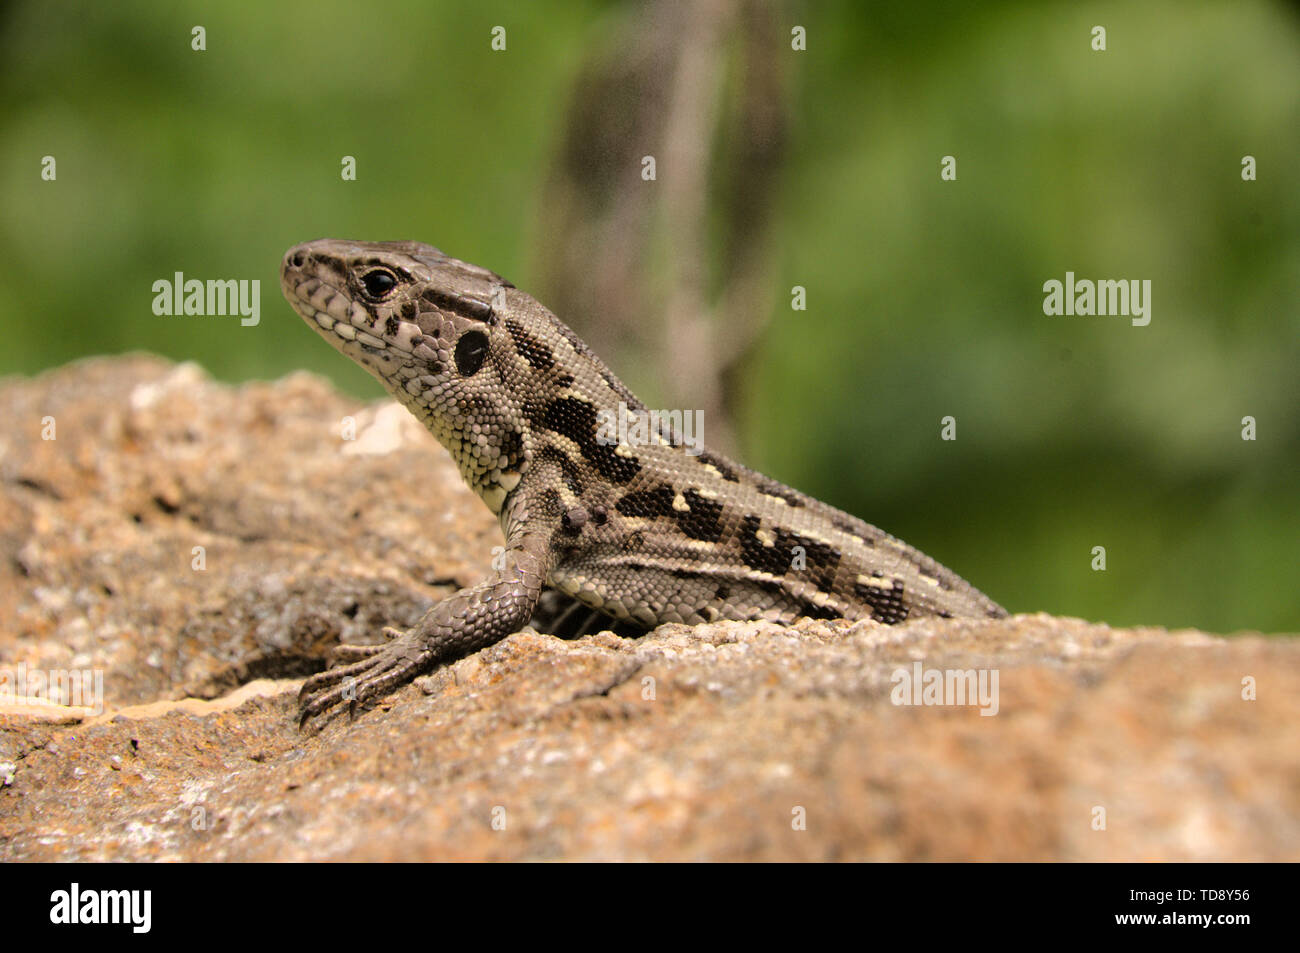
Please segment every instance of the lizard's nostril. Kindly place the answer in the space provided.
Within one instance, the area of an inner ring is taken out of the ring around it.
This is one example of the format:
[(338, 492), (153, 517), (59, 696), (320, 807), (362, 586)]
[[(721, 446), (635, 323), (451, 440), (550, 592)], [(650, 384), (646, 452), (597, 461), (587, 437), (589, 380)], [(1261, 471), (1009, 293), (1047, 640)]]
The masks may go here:
[(298, 268), (302, 267), (303, 263), (303, 255), (300, 253), (295, 253), (290, 260), (293, 267)]

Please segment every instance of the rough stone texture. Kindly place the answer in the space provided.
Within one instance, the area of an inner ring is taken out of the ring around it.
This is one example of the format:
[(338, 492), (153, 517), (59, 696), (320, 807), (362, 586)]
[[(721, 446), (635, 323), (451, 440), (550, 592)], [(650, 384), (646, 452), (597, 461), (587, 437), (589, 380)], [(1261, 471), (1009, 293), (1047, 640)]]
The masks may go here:
[[(374, 641), (382, 624), (411, 624), (434, 599), (476, 579), (500, 541), (492, 516), (465, 490), (444, 451), (395, 405), (358, 406), (307, 374), (235, 388), (211, 382), (194, 366), (133, 357), (89, 361), (0, 387), (0, 671), (98, 668), (103, 673), (105, 714), (7, 700), (0, 708), (0, 860), (790, 859), (795, 860), (1294, 860), (1300, 857), (1300, 642), (1288, 638), (1120, 629), (1040, 615), (977, 623), (666, 626), (636, 641), (604, 633), (569, 642), (527, 630), (421, 680), (351, 721), (345, 713), (305, 736), (296, 730), (294, 692), (337, 640)], [(999, 674), (998, 712), (892, 704), (893, 674), (920, 661), (925, 669), (992, 669)], [(340, 421), (355, 417), (357, 440), (340, 440)], [(40, 439), (45, 415), (56, 418), (57, 440)], [(1243, 678), (1257, 679), (1257, 700), (1243, 700)], [(193, 569), (193, 547), (204, 546), (206, 569)], [(1096, 808), (1105, 808), (1106, 830), (1093, 829)]]

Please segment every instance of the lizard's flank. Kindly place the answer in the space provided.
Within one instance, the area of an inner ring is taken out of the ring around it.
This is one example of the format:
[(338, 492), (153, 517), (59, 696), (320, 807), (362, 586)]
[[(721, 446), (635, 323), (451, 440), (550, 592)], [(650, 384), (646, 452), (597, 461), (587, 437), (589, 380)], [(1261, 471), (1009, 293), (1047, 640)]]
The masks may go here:
[(601, 422), (646, 409), (572, 331), (538, 302), (495, 274), (417, 242), (367, 243), (320, 239), (289, 249), (282, 262), (282, 289), (291, 306), (332, 346), (370, 371), (449, 450), (467, 484), (497, 516), (506, 539), (505, 553), (484, 581), (438, 602), (415, 626), (378, 646), (341, 646), (341, 664), (306, 680), (300, 698), (303, 723), (344, 701), (363, 703), (386, 695), (423, 672), (498, 641), (528, 623), (548, 585), (623, 624), (646, 630), (662, 623), (766, 619), (788, 624), (801, 617), (871, 619), (890, 625), (921, 616), (998, 618), (1007, 612), (950, 570), (879, 529), (717, 454), (684, 445), (664, 422), (649, 439), (628, 444), (602, 439)]

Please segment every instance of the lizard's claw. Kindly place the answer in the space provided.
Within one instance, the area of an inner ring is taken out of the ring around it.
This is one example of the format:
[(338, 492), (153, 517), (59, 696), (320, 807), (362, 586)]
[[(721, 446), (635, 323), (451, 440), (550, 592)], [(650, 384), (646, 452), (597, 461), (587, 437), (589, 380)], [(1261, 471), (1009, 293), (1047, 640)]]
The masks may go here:
[(303, 727), (308, 720), (347, 700), (351, 712), (369, 700), (384, 695), (420, 674), (430, 657), (410, 636), (395, 630), (384, 630), (395, 634), (387, 644), (373, 646), (343, 645), (336, 648), (333, 655), (336, 662), (345, 662), (308, 678), (299, 692), (300, 715), (299, 726)]

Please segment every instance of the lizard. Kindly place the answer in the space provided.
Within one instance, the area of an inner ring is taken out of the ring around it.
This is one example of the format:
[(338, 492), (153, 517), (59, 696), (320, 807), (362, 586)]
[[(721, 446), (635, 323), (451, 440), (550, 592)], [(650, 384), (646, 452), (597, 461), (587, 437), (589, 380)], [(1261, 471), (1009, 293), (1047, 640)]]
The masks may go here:
[(352, 708), (382, 698), (427, 671), (500, 641), (528, 624), (545, 590), (552, 588), (636, 632), (669, 622), (696, 624), (718, 620), (868, 619), (891, 625), (922, 617), (1002, 618), (1007, 611), (935, 560), (876, 527), (701, 446), (690, 446), (662, 418), (645, 440), (618, 442), (602, 424), (647, 409), (574, 332), (536, 300), (496, 274), (419, 242), (367, 242), (320, 239), (288, 249), (281, 264), (282, 293), (300, 316), (334, 348), (364, 367), (448, 449), (466, 483), (497, 517), (506, 542), (485, 580), (438, 601), (406, 632), (387, 626), (383, 645), (338, 645), (330, 667), (306, 679), (299, 694), (300, 726), (347, 700)]

